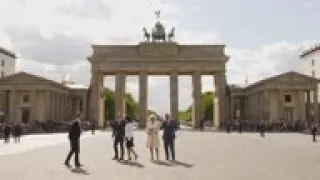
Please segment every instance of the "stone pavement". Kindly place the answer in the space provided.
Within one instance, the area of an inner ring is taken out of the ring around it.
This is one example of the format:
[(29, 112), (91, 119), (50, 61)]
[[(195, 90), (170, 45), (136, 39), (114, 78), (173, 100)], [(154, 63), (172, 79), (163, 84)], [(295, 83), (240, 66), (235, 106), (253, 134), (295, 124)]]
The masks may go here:
[[(169, 164), (164, 161), (158, 164), (150, 163), (148, 155), (148, 151), (145, 147), (146, 135), (142, 132), (136, 132), (136, 150), (140, 154), (139, 163), (129, 165), (110, 160), (113, 155), (111, 137), (110, 132), (101, 132), (94, 136), (84, 138), (82, 141), (81, 152), (81, 160), (84, 165), (83, 170), (79, 170), (69, 169), (64, 166), (63, 162), (68, 150), (68, 141), (61, 144), (52, 145), (15, 154), (0, 156), (0, 179), (7, 180), (43, 180), (104, 179), (111, 179), (120, 180), (129, 179), (150, 180), (157, 179), (161, 180), (188, 179), (211, 180), (215, 179), (220, 180), (252, 180), (256, 179), (263, 180), (313, 180), (320, 179), (320, 143), (313, 144), (310, 136), (298, 134), (267, 134), (266, 138), (261, 138), (256, 134), (242, 134), (234, 133), (230, 134), (214, 132), (179, 132), (177, 139), (177, 159), (181, 162), (175, 165)], [(161, 148), (161, 159), (164, 159), (163, 151)]]

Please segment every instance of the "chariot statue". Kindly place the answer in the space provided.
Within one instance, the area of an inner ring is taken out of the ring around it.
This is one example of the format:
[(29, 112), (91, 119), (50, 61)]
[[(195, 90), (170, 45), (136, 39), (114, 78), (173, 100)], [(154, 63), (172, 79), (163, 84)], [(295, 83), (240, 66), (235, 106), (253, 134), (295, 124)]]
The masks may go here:
[(153, 28), (151, 32), (151, 36), (150, 34), (144, 26), (143, 30), (143, 34), (145, 39), (145, 41), (150, 42), (150, 35), (151, 37), (152, 42), (167, 42), (167, 39), (170, 43), (174, 39), (175, 33), (175, 28), (173, 27), (169, 33), (170, 34), (166, 34), (165, 26), (161, 23), (159, 19), (160, 15), (160, 11), (155, 11), (157, 18), (158, 19)]
[(161, 41), (165, 42), (166, 40), (166, 35), (165, 28), (159, 21), (157, 22), (156, 22), (155, 26), (152, 31), (152, 40), (153, 42), (157, 41)]

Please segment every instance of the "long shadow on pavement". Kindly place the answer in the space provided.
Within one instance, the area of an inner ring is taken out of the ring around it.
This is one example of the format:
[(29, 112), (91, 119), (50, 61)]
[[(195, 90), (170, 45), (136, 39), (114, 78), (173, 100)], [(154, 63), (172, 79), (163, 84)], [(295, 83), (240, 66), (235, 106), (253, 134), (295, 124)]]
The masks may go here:
[(174, 161), (173, 164), (175, 165), (182, 166), (186, 168), (191, 168), (195, 165), (192, 164), (180, 161)]
[(154, 161), (153, 163), (157, 165), (160, 165), (170, 167), (178, 166), (182, 166), (186, 168), (191, 168), (195, 165), (192, 164), (180, 161), (170, 161), (170, 162), (158, 160), (159, 161)]
[(76, 174), (89, 175), (91, 174), (86, 170), (85, 169), (80, 167), (72, 168), (71, 166), (67, 166), (67, 167), (70, 171), (71, 172)]
[(157, 161), (153, 161), (154, 164), (159, 165), (171, 167), (173, 166), (173, 164), (165, 161), (159, 160), (155, 160)]
[(142, 168), (146, 167), (144, 165), (137, 161), (118, 161), (119, 163), (123, 165), (127, 165), (133, 167)]

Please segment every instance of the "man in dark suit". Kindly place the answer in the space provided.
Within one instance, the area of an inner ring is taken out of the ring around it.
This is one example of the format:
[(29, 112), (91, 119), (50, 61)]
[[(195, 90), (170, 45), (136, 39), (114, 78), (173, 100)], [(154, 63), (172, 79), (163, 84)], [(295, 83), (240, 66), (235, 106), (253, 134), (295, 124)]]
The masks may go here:
[(165, 152), (166, 160), (169, 160), (169, 150), (170, 148), (171, 156), (172, 160), (175, 161), (175, 142), (176, 132), (178, 129), (178, 123), (174, 120), (171, 118), (169, 114), (166, 114), (165, 116), (165, 120), (162, 124), (161, 129), (163, 129), (163, 139)]
[(5, 124), (4, 133), (4, 141), (5, 143), (9, 143), (10, 141), (11, 127), (9, 123), (7, 123)]
[(313, 143), (314, 142), (318, 141), (316, 140), (317, 126), (315, 122), (313, 122), (311, 128), (312, 135), (313, 139)]
[[(126, 123), (122, 115), (118, 114), (117, 116), (117, 120), (112, 124), (112, 127), (113, 131), (112, 136), (114, 139), (114, 149), (115, 155), (113, 159), (114, 160), (123, 160), (124, 154), (124, 145), (125, 131), (125, 127)], [(118, 143), (120, 146), (120, 152), (121, 154), (119, 159), (118, 152)]]
[(71, 158), (72, 155), (75, 154), (75, 159), (74, 157), (75, 162), (75, 166), (77, 167), (81, 167), (82, 166), (79, 161), (80, 145), (80, 136), (81, 134), (80, 119), (78, 115), (77, 117), (72, 124), (69, 130), (68, 139), (69, 137), (70, 145), (70, 151), (65, 161), (65, 164), (66, 166), (70, 166), (69, 162)]

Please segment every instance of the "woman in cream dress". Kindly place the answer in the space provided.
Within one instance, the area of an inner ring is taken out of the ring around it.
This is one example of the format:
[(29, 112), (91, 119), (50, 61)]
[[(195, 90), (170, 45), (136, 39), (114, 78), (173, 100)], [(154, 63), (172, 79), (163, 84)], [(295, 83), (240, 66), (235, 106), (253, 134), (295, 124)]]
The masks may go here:
[(150, 150), (150, 160), (152, 161), (154, 160), (153, 156), (155, 151), (157, 160), (159, 160), (159, 150), (160, 142), (158, 132), (159, 134), (160, 128), (160, 123), (157, 121), (155, 116), (151, 115), (149, 118), (149, 122), (148, 120), (146, 127), (147, 139), (147, 146)]

